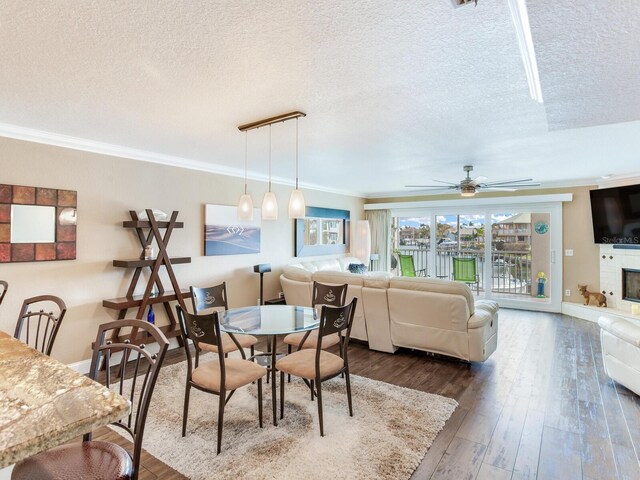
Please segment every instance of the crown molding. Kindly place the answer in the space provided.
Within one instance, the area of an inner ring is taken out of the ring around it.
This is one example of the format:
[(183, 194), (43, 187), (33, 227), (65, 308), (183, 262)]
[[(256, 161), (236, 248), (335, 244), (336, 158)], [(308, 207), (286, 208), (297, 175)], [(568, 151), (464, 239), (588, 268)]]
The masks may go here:
[[(10, 124), (0, 123), (0, 137), (5, 137), (25, 141), (110, 156), (194, 170), (233, 177), (244, 178), (244, 170), (240, 168), (234, 168), (173, 155), (169, 155), (76, 137), (53, 132), (44, 131)], [(300, 182), (300, 188), (348, 196), (364, 198), (364, 193), (333, 188), (315, 184)], [(295, 181), (279, 177), (272, 177), (271, 182), (278, 185), (295, 186)], [(249, 172), (247, 178), (254, 181), (267, 182), (269, 176), (261, 174)]]
[(612, 176), (606, 179), (601, 179), (597, 182), (598, 188), (605, 188), (623, 186), (636, 184), (640, 184), (640, 174), (636, 173), (631, 174), (621, 175)]

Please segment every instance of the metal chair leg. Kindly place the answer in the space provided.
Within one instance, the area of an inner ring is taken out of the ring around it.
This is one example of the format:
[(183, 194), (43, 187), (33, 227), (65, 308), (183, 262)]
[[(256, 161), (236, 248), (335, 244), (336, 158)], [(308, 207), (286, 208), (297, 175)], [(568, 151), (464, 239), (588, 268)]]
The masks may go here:
[(324, 436), (323, 423), (323, 416), (322, 399), (321, 382), (319, 381), (315, 383), (317, 383), (317, 394), (318, 412), (320, 431), (320, 433), (322, 437)]
[(263, 429), (263, 411), (262, 390), (262, 380), (261, 378), (257, 380), (258, 384), (258, 403), (259, 423), (259, 427)]
[[(289, 343), (287, 350), (287, 354), (291, 354), (292, 352), (292, 347)], [(288, 376), (287, 382), (290, 383), (291, 381), (291, 376), (289, 373)]]
[(189, 403), (190, 393), (190, 389), (191, 387), (189, 383), (187, 383), (185, 391), (185, 395), (183, 413), (182, 438), (186, 436), (186, 429), (188, 414)]
[(352, 398), (350, 380), (350, 376), (348, 368), (345, 371), (345, 376), (347, 393), (349, 412), (350, 416), (353, 416)]
[(217, 438), (217, 454), (221, 453), (221, 446), (223, 427), (224, 410), (226, 401), (226, 393), (224, 389), (219, 392), (219, 410), (218, 415)]
[(311, 400), (312, 401), (314, 401), (314, 382), (312, 379), (310, 382)]
[(280, 374), (280, 419), (283, 419), (284, 415), (284, 405), (285, 387), (284, 376), (284, 372), (281, 371)]

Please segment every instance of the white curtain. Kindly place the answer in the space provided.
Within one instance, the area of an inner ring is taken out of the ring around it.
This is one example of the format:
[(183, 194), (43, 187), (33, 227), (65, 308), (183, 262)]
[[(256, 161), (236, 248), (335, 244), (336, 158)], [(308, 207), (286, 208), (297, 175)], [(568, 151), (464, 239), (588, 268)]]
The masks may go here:
[(371, 234), (371, 254), (379, 254), (379, 259), (378, 264), (373, 266), (376, 270), (385, 271), (390, 271), (391, 241), (391, 214), (390, 210), (366, 210), (365, 217), (369, 222)]

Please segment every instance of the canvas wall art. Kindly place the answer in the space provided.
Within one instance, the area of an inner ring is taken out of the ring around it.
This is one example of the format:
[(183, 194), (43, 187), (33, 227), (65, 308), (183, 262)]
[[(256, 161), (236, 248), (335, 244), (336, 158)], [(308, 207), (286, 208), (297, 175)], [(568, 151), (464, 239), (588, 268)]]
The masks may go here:
[(204, 250), (206, 256), (221, 255), (251, 254), (260, 252), (261, 224), (260, 209), (254, 209), (253, 221), (239, 220), (237, 214), (237, 206), (212, 205), (207, 204), (205, 208)]

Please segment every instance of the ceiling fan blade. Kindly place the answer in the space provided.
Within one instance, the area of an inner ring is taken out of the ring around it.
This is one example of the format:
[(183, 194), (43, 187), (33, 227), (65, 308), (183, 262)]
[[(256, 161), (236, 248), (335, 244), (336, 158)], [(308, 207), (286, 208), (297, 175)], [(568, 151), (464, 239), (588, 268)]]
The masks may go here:
[(491, 182), (487, 183), (487, 185), (498, 185), (511, 184), (515, 184), (525, 182), (530, 182), (534, 179), (530, 178), (521, 178), (523, 179), (518, 179), (501, 181)]
[(473, 181), (473, 183), (477, 185), (486, 182), (487, 178), (486, 176), (477, 176)]
[(444, 189), (442, 190), (449, 189), (454, 189), (459, 187), (456, 185), (446, 186), (448, 185), (405, 185), (405, 187), (412, 188), (431, 188)]
[(505, 191), (512, 192), (517, 190), (516, 188), (498, 187), (493, 187), (489, 186), (487, 187), (483, 187), (482, 186), (481, 191)]
[(488, 187), (500, 187), (498, 188), (507, 187), (515, 187), (513, 188), (530, 187), (539, 186), (542, 184), (538, 183), (518, 183), (514, 184), (487, 184)]
[(432, 181), (445, 184), (450, 185), (457, 187), (458, 185), (459, 184), (451, 182), (438, 180), (436, 179), (432, 179)]

